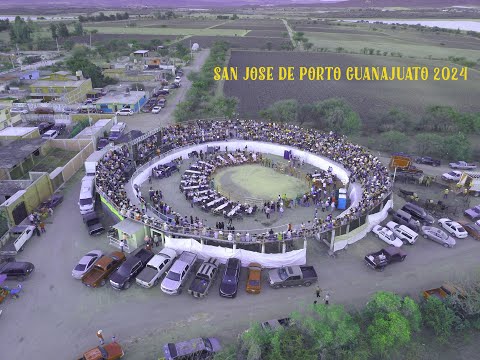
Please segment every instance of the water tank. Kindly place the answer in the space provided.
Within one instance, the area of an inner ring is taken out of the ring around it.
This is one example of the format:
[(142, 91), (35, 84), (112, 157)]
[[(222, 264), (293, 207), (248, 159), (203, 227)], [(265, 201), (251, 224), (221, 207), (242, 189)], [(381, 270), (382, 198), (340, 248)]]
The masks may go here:
[(198, 51), (200, 47), (198, 43), (194, 43), (192, 46), (192, 49), (190, 50), (194, 51)]

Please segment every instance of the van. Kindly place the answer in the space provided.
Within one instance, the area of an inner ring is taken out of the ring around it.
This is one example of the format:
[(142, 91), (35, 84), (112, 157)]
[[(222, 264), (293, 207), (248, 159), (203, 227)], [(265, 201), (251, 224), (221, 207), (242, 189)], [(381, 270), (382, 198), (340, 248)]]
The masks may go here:
[(420, 223), (415, 220), (412, 216), (412, 215), (402, 210), (398, 210), (392, 214), (392, 217), (395, 222), (399, 224), (404, 225), (413, 230), (417, 232), (420, 230)]
[(409, 244), (414, 244), (418, 238), (418, 234), (404, 225), (400, 225), (392, 221), (391, 221), (386, 224), (386, 227), (392, 230), (396, 237), (398, 237), (404, 244), (408, 243)]
[(90, 212), (93, 212), (95, 207), (95, 195), (94, 176), (85, 176), (82, 180), (80, 192), (79, 200), (78, 204), (80, 209), (80, 214), (84, 215)]
[(122, 122), (119, 122), (111, 128), (110, 133), (108, 139), (109, 141), (113, 141), (116, 140), (121, 137), (126, 127), (126, 124)]
[(406, 203), (402, 208), (402, 210), (410, 214), (411, 214), (414, 219), (419, 221), (424, 225), (430, 225), (434, 224), (435, 221), (433, 217), (429, 214), (421, 207), (412, 203)]

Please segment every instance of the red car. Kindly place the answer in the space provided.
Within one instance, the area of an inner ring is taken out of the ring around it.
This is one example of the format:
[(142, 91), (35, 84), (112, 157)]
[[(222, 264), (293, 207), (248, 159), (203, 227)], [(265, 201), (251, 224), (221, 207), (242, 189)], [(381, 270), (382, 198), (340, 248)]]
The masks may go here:
[(124, 352), (120, 344), (116, 342), (112, 342), (105, 345), (101, 345), (89, 350), (83, 354), (83, 356), (77, 360), (116, 360), (121, 358), (124, 356)]

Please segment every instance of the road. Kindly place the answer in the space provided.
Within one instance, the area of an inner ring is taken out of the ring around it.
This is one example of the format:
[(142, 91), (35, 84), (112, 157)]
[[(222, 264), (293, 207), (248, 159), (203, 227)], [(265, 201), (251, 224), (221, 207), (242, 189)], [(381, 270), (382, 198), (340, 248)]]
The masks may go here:
[(204, 63), (210, 52), (210, 49), (204, 49), (195, 54), (194, 60), (192, 62), (189, 66), (184, 67), (184, 75), (181, 81), (182, 86), (178, 89), (174, 89), (171, 94), (167, 98), (167, 105), (159, 114), (145, 113), (136, 114), (132, 116), (126, 116), (118, 120), (126, 122), (129, 128), (139, 130), (146, 132), (157, 127), (170, 125), (176, 123), (173, 114), (176, 105), (184, 100), (187, 92), (191, 85), (190, 81), (188, 78), (188, 74), (199, 71)]

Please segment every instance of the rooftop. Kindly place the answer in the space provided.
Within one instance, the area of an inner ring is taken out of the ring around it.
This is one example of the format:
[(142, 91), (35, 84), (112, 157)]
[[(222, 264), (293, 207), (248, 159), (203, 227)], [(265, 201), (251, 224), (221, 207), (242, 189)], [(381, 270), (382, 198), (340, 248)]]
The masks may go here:
[(129, 93), (121, 92), (111, 92), (105, 96), (96, 101), (96, 104), (108, 104), (112, 103), (123, 104), (134, 104), (140, 100), (140, 99), (146, 95), (146, 91), (130, 91)]
[(16, 136), (20, 137), (29, 134), (37, 129), (36, 127), (7, 127), (0, 131), (0, 137), (5, 136), (9, 136), (13, 137)]
[(0, 196), (10, 196), (14, 195), (17, 191), (26, 189), (32, 182), (31, 180), (2, 180), (4, 181), (0, 181)]
[(134, 220), (127, 218), (124, 219), (124, 220), (112, 226), (114, 228), (123, 232), (130, 235), (134, 234), (144, 227), (142, 223), (134, 221)]
[(41, 138), (37, 138), (33, 139), (19, 139), (9, 143), (9, 144), (0, 147), (0, 168), (5, 169), (10, 169), (23, 161), (27, 157), (40, 148), (41, 146), (46, 140)]
[(83, 79), (79, 80), (40, 80), (36, 81), (31, 85), (29, 86), (34, 87), (71, 87), (75, 88), (80, 86), (86, 81), (88, 81), (88, 79)]
[(138, 50), (133, 53), (135, 54), (142, 54), (142, 55), (147, 53), (150, 51), (148, 50)]

